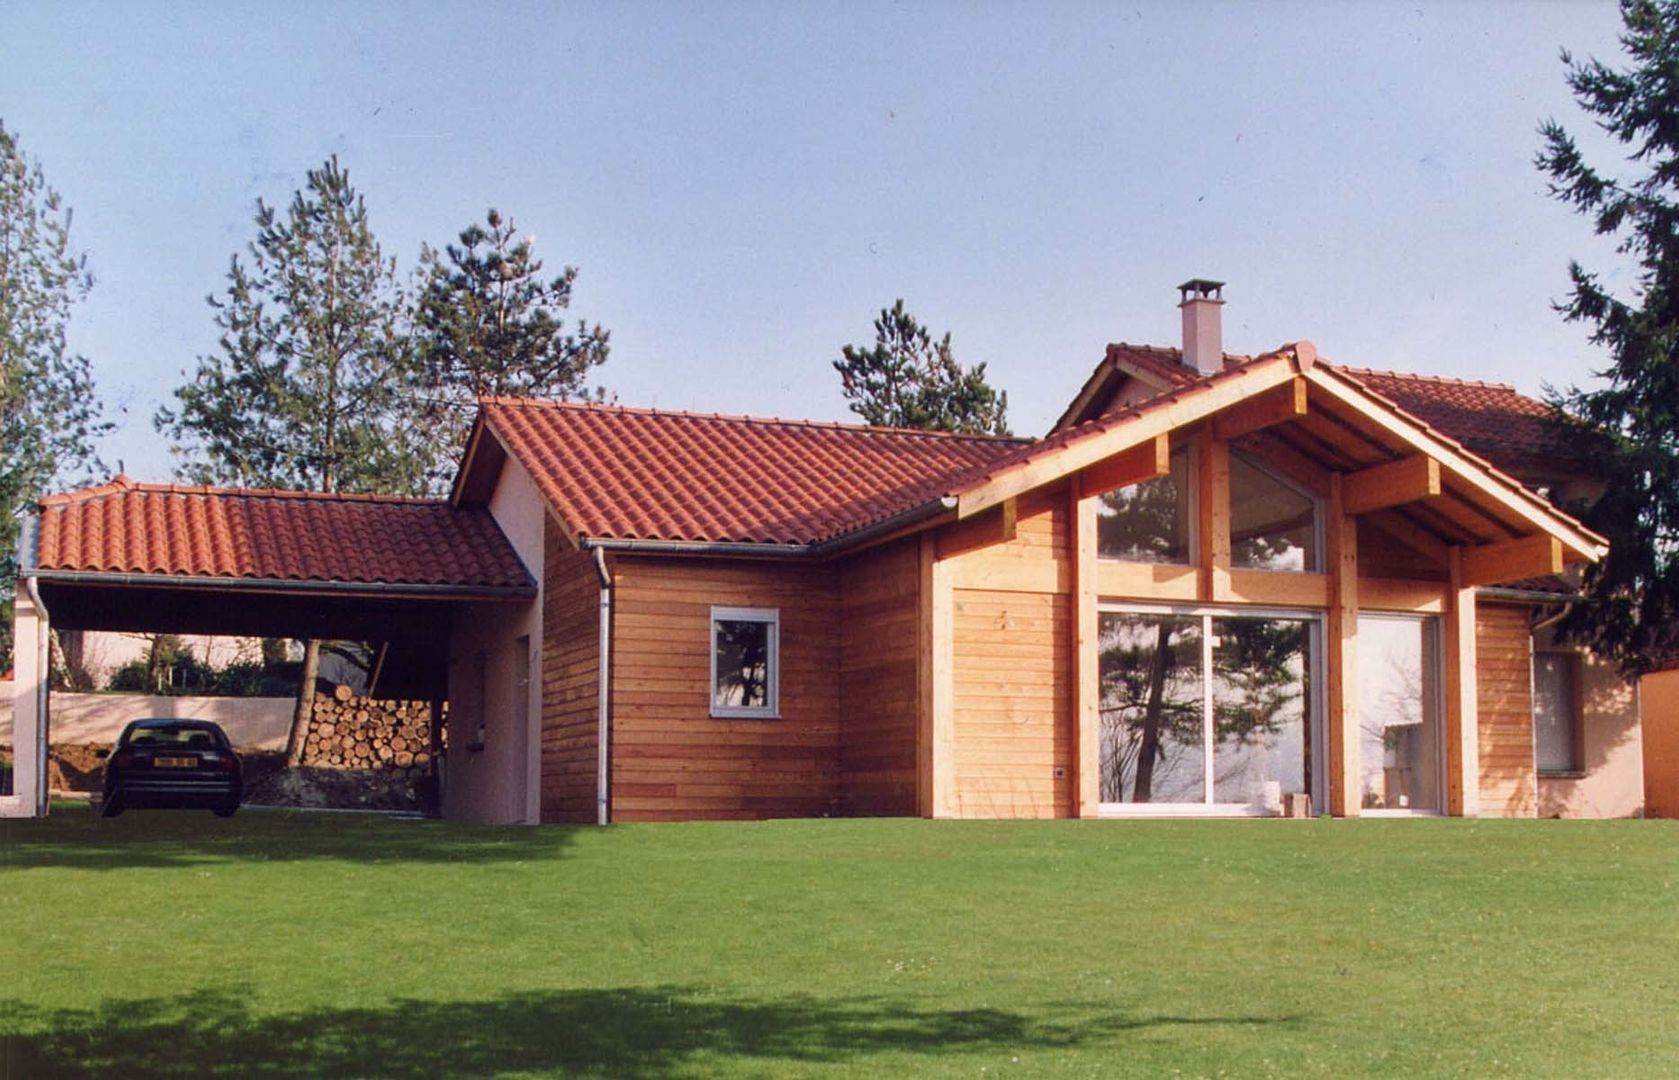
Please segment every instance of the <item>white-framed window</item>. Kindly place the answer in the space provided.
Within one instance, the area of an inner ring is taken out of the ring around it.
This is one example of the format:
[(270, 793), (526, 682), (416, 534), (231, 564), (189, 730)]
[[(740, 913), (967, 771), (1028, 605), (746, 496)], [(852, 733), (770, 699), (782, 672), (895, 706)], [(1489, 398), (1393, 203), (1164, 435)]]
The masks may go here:
[(1320, 501), (1300, 487), (1243, 454), (1230, 453), (1230, 515), (1233, 566), (1247, 569), (1316, 572), (1321, 570), (1322, 532)]
[(1170, 454), (1168, 474), (1105, 492), (1097, 502), (1098, 553), (1101, 558), (1130, 562), (1190, 565), (1197, 559), (1195, 458), (1189, 447), (1181, 447)]
[(710, 616), (710, 655), (711, 695), (710, 714), (716, 718), (779, 718), (779, 609), (765, 608), (711, 607)]

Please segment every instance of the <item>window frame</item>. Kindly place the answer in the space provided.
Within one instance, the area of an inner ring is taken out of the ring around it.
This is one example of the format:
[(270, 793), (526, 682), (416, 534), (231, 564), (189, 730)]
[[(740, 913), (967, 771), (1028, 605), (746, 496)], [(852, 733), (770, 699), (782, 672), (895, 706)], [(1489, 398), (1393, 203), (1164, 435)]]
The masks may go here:
[[(1184, 502), (1186, 518), (1185, 538), (1186, 542), (1186, 561), (1135, 560), (1101, 553), (1099, 538), (1097, 556), (1100, 561), (1136, 566), (1197, 567), (1202, 563), (1202, 541), (1200, 525), (1200, 505), (1201, 497), (1199, 477), (1200, 455), (1195, 442), (1191, 441), (1171, 448), (1170, 457), (1182, 452), (1185, 458), (1185, 472), (1186, 482), (1180, 494)], [(1094, 497), (1098, 502), (1107, 495), (1148, 481), (1139, 481), (1132, 484), (1123, 484), (1098, 493)]]
[[(1423, 664), (1433, 672), (1433, 693), (1423, 699), (1424, 709), (1433, 709), (1432, 722), (1435, 734), (1435, 752), (1430, 765), (1435, 777), (1438, 806), (1430, 808), (1402, 807), (1362, 807), (1364, 762), (1360, 760), (1360, 775), (1357, 799), (1359, 816), (1374, 818), (1434, 818), (1450, 816), (1450, 801), (1447, 762), (1447, 706), (1445, 686), (1446, 664), (1445, 626), (1442, 616), (1382, 610), (1360, 609), (1357, 618), (1361, 625), (1366, 619), (1414, 624), (1423, 630)], [(1431, 720), (1425, 712), (1424, 724)], [(1358, 751), (1362, 755), (1362, 739)], [(1356, 671), (1347, 676), (1356, 678)]]
[(1538, 724), (1532, 723), (1535, 776), (1542, 779), (1578, 779), (1585, 776), (1583, 666), (1580, 653), (1576, 650), (1556, 648), (1535, 648), (1533, 652), (1533, 662), (1530, 666), (1530, 711), (1536, 715), (1538, 692), (1538, 659), (1542, 656), (1562, 658), (1569, 682), (1567, 705), (1569, 709), (1572, 766), (1565, 769), (1544, 769), (1539, 766)]
[(1270, 811), (1251, 804), (1216, 802), (1212, 736), (1214, 729), (1214, 702), (1211, 673), (1214, 661), (1213, 621), (1220, 619), (1241, 618), (1297, 621), (1307, 625), (1307, 701), (1311, 755), (1309, 795), (1315, 816), (1328, 806), (1327, 773), (1328, 760), (1327, 677), (1327, 658), (1325, 642), (1327, 613), (1321, 610), (1225, 604), (1168, 604), (1104, 598), (1097, 603), (1098, 614), (1187, 617), (1202, 620), (1202, 726), (1205, 750), (1203, 799), (1199, 802), (1159, 803), (1100, 802), (1098, 813), (1104, 818), (1191, 817), (1275, 817)]
[[(1326, 572), (1326, 541), (1324, 499), (1254, 455), (1231, 447), (1228, 453), (1233, 461), (1239, 458), (1244, 465), (1255, 470), (1280, 486), (1307, 500), (1312, 507), (1313, 560), (1302, 560), (1305, 564), (1301, 570), (1245, 566), (1237, 564), (1232, 558), (1232, 568), (1248, 572), (1287, 574), (1321, 574)], [(1227, 509), (1230, 518), (1233, 548), (1235, 527), (1234, 516), (1234, 499)]]
[[(709, 658), (708, 713), (712, 718), (729, 719), (779, 719), (780, 609), (713, 605), (710, 609), (708, 628)], [(761, 623), (767, 626), (766, 673), (766, 704), (762, 706), (734, 706), (718, 704), (718, 624), (723, 621)]]

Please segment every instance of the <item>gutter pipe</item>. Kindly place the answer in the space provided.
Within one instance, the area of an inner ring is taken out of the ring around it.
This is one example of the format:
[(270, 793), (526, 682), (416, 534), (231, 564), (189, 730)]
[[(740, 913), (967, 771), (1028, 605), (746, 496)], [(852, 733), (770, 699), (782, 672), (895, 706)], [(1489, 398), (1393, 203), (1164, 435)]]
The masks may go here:
[(437, 584), (363, 583), (327, 580), (258, 579), (93, 571), (44, 570), (31, 572), (29, 577), (51, 582), (222, 591), (329, 594), (370, 597), (492, 599), (523, 600), (533, 598), (537, 592), (534, 583), (524, 586), (481, 586)]
[(594, 565), (600, 580), (599, 609), (599, 660), (597, 677), (598, 689), (597, 825), (607, 825), (610, 819), (609, 782), (610, 752), (610, 661), (613, 585), (610, 572), (606, 565), (604, 548), (598, 546), (593, 548)]

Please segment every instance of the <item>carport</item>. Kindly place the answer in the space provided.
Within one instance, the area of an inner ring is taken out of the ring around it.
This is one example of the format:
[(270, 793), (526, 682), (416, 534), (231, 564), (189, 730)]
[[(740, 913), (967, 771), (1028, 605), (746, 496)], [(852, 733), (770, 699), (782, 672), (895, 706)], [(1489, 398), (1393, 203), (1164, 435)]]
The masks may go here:
[(381, 644), (379, 696), (442, 703), (449, 697), (450, 639), (457, 622), (469, 607), (530, 608), (538, 594), (537, 584), (488, 511), (453, 509), (447, 502), (380, 497), (143, 484), (119, 476), (106, 485), (44, 498), (24, 524), (14, 623), (14, 793), (0, 797), (0, 817), (44, 816), (48, 809), (47, 759), (50, 742), (49, 640), (52, 628), (352, 640)]

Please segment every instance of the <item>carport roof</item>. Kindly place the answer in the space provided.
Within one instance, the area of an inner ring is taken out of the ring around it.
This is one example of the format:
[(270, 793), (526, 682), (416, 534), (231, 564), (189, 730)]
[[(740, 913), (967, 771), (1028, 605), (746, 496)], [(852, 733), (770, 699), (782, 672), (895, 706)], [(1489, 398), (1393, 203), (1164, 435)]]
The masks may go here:
[(503, 533), (487, 511), (454, 509), (447, 502), (390, 497), (137, 483), (121, 475), (103, 485), (41, 499), (31, 543), (26, 539), (25, 570), (48, 580), (132, 578), (223, 586), (269, 585), (327, 589), (357, 586), (371, 593), (403, 592), (464, 595), (533, 594), (534, 583)]

